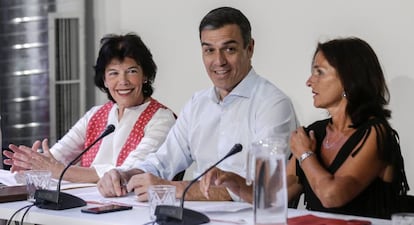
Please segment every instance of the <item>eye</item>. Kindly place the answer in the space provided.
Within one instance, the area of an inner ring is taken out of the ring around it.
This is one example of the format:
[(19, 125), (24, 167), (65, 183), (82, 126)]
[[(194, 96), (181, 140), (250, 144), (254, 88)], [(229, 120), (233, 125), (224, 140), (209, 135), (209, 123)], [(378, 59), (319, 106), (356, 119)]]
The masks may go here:
[(130, 74), (137, 74), (138, 73), (138, 69), (136, 68), (131, 68), (127, 70), (127, 73)]
[(118, 71), (110, 70), (112, 71), (108, 71), (106, 74), (109, 76), (114, 76), (118, 75)]
[(319, 75), (319, 76), (324, 74), (324, 71), (318, 67), (316, 69), (315, 67), (312, 71), (312, 75)]
[(235, 47), (229, 47), (225, 49), (227, 51), (225, 52), (233, 53), (237, 50), (236, 49)]
[(203, 51), (203, 54), (208, 55), (214, 52), (214, 48), (210, 47), (212, 46), (207, 45), (203, 45), (203, 49), (202, 47)]
[(210, 54), (215, 51), (214, 50), (214, 49), (209, 47), (205, 47), (204, 49), (203, 47), (203, 53), (206, 54)]
[(317, 75), (322, 75), (323, 73), (324, 72), (320, 69), (317, 69), (316, 72)]

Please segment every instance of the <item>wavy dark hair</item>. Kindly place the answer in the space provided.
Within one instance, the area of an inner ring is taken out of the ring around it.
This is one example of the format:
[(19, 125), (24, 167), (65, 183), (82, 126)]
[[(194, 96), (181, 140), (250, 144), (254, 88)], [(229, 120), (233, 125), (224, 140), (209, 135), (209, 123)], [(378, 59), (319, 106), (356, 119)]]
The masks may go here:
[(241, 34), (243, 39), (243, 44), (246, 48), (252, 38), (251, 37), (251, 26), (249, 21), (245, 15), (239, 10), (231, 7), (221, 7), (212, 10), (206, 15), (204, 17), (201, 21), (199, 27), (199, 36), (201, 40), (201, 32), (206, 29), (218, 29), (224, 26), (233, 24), (237, 25), (240, 29)]
[[(391, 111), (385, 107), (389, 104), (390, 96), (380, 63), (374, 51), (368, 43), (356, 37), (349, 37), (351, 38), (336, 39), (323, 43), (319, 43), (315, 52), (321, 52), (324, 56), (331, 66), (335, 68), (344, 88), (347, 100), (346, 113), (351, 117), (353, 128), (368, 126), (374, 127), (377, 134), (377, 147), (380, 159), (392, 165), (393, 169), (393, 174), (390, 192), (382, 193), (382, 196), (375, 197), (375, 201), (381, 202), (380, 198), (390, 199), (390, 205), (387, 210), (382, 207), (372, 206), (375, 211), (377, 217), (386, 218), (390, 218), (390, 213), (405, 211), (412, 208), (412, 203), (408, 202), (414, 200), (414, 198), (407, 196), (407, 191), (410, 190), (407, 180), (404, 167), (404, 161), (400, 147), (400, 142), (397, 131), (390, 126), (388, 119), (391, 118)], [(369, 128), (366, 132), (362, 144), (352, 155), (356, 154), (365, 142), (371, 131)]]
[(357, 127), (362, 123), (372, 117), (383, 119), (385, 121), (391, 117), (391, 111), (385, 107), (389, 104), (390, 97), (389, 92), (380, 63), (374, 51), (368, 43), (356, 37), (349, 37), (351, 38), (336, 39), (323, 43), (318, 43), (314, 56), (318, 51), (322, 53), (331, 66), (335, 68), (343, 86), (348, 102), (346, 109), (346, 113), (351, 117), (353, 127)]
[(111, 34), (107, 35), (101, 39), (101, 45), (96, 63), (94, 67), (95, 71), (95, 78), (94, 76), (95, 85), (101, 90), (107, 94), (109, 100), (115, 102), (108, 89), (104, 85), (105, 73), (105, 69), (110, 62), (114, 59), (123, 60), (127, 57), (134, 59), (138, 65), (140, 65), (146, 78), (147, 82), (143, 84), (142, 91), (144, 97), (150, 97), (153, 93), (153, 89), (152, 84), (155, 79), (157, 68), (150, 51), (138, 35), (131, 33), (124, 35), (117, 35)]

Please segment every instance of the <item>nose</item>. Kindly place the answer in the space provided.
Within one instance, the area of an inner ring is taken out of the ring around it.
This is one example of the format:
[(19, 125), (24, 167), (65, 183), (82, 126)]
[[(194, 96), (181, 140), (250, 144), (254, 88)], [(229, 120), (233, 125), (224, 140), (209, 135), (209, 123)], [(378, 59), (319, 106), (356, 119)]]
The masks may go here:
[(126, 73), (127, 72), (125, 72), (121, 73), (118, 77), (119, 79), (119, 83), (123, 85), (127, 85), (130, 84), (129, 79), (128, 81), (128, 77)]
[(227, 62), (225, 55), (222, 51), (217, 51), (217, 54), (215, 56), (215, 60), (214, 60), (216, 65), (221, 66), (226, 64)]
[(313, 79), (312, 81), (313, 75), (310, 75), (310, 76), (307, 80), (305, 84), (307, 85), (305, 86), (311, 87), (312, 83), (313, 85)]

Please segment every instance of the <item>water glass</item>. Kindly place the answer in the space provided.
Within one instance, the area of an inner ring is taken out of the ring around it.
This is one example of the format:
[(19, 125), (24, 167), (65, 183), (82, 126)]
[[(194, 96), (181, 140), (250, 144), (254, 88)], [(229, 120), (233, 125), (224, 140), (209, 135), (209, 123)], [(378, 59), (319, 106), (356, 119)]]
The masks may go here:
[(33, 202), (35, 201), (34, 195), (35, 195), (36, 190), (44, 190), (49, 189), (50, 182), (51, 178), (51, 171), (43, 170), (30, 170), (24, 172), (25, 177), (26, 181), (26, 185), (28, 193), (28, 197), (27, 200)]
[(254, 224), (268, 225), (283, 225), (287, 224), (287, 192), (285, 168), (286, 164), (286, 158), (285, 154), (287, 149), (287, 139), (264, 139), (253, 143), (248, 155), (248, 166), (246, 180), (247, 184), (251, 184), (253, 181), (254, 201)]
[(155, 220), (155, 214), (154, 216), (155, 208), (159, 205), (175, 205), (176, 197), (176, 187), (172, 185), (150, 185), (148, 191), (149, 210), (150, 218), (151, 220)]
[(393, 214), (391, 220), (392, 218), (392, 225), (413, 225), (414, 223), (414, 213), (397, 213)]

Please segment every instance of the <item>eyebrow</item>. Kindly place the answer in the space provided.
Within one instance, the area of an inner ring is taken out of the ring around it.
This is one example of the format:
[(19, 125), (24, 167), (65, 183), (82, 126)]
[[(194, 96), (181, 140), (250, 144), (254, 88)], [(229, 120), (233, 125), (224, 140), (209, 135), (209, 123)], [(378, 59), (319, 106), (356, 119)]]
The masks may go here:
[(313, 63), (312, 66), (312, 68), (320, 68), (323, 67), (319, 64), (317, 64)]
[[(138, 69), (141, 67), (138, 65), (136, 66), (132, 66), (127, 68), (127, 70), (132, 69)], [(118, 71), (118, 69), (110, 68), (109, 68), (104, 71)]]
[[(236, 44), (239, 43), (235, 40), (231, 40), (224, 42), (222, 45)], [(204, 46), (211, 46), (213, 45), (206, 42), (202, 42), (201, 45)]]

